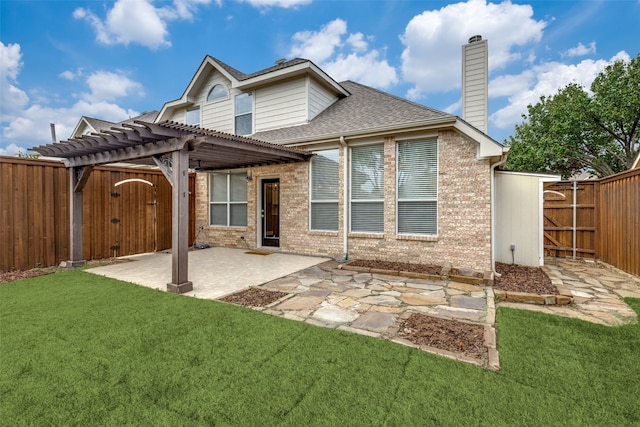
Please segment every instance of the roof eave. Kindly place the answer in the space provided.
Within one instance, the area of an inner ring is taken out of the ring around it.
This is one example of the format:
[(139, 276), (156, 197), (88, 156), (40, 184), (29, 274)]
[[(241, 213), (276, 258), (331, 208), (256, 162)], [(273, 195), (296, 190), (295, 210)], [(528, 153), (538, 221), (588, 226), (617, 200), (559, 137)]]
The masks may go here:
[(232, 87), (238, 84), (238, 80), (219, 64), (214, 58), (209, 55), (206, 55), (198, 69), (194, 74), (187, 87), (180, 98), (165, 103), (162, 108), (156, 119), (156, 123), (166, 120), (165, 116), (170, 110), (193, 103), (195, 100), (191, 93), (193, 90), (201, 81), (205, 76), (205, 71), (207, 70), (207, 66), (211, 66), (222, 74), (232, 82)]
[(341, 96), (349, 96), (350, 93), (318, 67), (309, 61), (280, 69), (245, 80), (233, 82), (232, 86), (242, 90), (249, 90), (257, 87), (267, 85), (285, 79), (306, 74), (310, 74), (316, 77), (320, 80), (328, 87), (332, 88), (335, 92)]
[(354, 131), (336, 132), (300, 138), (293, 138), (285, 140), (278, 140), (276, 143), (291, 146), (301, 146), (305, 145), (339, 141), (341, 137), (349, 140), (364, 139), (387, 136), (391, 133), (398, 134), (403, 134), (437, 130), (449, 127), (455, 123), (456, 117), (453, 116), (443, 118), (439, 118), (428, 120), (423, 120), (391, 126), (382, 126), (361, 131)]
[(508, 152), (508, 148), (471, 125), (457, 117), (453, 128), (477, 142), (479, 143), (477, 157), (480, 159), (499, 157)]

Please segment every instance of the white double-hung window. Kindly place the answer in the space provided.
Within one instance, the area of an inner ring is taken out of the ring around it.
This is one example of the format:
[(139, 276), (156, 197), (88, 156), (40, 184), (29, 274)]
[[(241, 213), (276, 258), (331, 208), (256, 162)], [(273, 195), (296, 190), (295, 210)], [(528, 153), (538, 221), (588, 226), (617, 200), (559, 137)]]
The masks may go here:
[(199, 106), (187, 110), (185, 114), (185, 124), (195, 126), (200, 126), (201, 116), (200, 112), (200, 108)]
[(253, 96), (249, 93), (243, 93), (235, 96), (235, 135), (248, 135), (253, 133)]
[(211, 173), (209, 186), (210, 196), (210, 225), (231, 227), (229, 226), (247, 227), (247, 188), (246, 173), (241, 173)]
[(438, 151), (436, 138), (422, 141), (416, 141), (398, 142), (397, 148), (397, 233), (403, 234), (437, 235), (437, 209), (438, 193), (437, 189), (438, 169)]
[(382, 144), (368, 146), (356, 147), (351, 148), (351, 228), (351, 232), (380, 233), (384, 232), (384, 148)]
[(316, 152), (311, 161), (310, 212), (310, 229), (315, 230), (338, 231), (338, 190), (339, 180), (338, 173), (339, 151), (335, 149)]

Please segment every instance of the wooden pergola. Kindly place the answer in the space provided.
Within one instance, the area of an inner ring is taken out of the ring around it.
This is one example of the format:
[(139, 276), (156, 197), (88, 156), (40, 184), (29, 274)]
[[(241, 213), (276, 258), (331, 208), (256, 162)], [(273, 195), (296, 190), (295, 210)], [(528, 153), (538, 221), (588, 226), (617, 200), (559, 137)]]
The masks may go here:
[(202, 170), (220, 170), (307, 161), (313, 154), (303, 150), (285, 147), (249, 138), (172, 122), (150, 123), (134, 120), (133, 124), (124, 124), (120, 127), (113, 127), (109, 130), (55, 143), (39, 146), (31, 149), (45, 156), (62, 158), (70, 173), (71, 196), (70, 201), (70, 259), (66, 266), (77, 267), (87, 263), (83, 258), (83, 219), (82, 214), (83, 190), (94, 167), (100, 165), (118, 162), (157, 165), (172, 186), (172, 282), (167, 284), (167, 291), (178, 293), (190, 292), (194, 287), (188, 279), (188, 240), (189, 196), (188, 181), (189, 169)]

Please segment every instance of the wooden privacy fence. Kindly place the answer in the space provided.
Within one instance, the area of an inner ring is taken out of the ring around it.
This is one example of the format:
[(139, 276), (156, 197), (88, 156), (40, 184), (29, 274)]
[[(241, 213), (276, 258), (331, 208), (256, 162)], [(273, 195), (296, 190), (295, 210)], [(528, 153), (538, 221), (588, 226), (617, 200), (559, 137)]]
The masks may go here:
[(640, 275), (640, 169), (634, 169), (599, 180), (587, 181), (564, 181), (552, 183), (545, 183), (544, 222), (544, 247), (546, 256), (561, 257), (579, 257), (596, 258), (636, 275)]
[[(56, 265), (69, 258), (69, 172), (61, 162), (0, 156), (0, 271)], [(171, 248), (171, 186), (159, 170), (119, 167), (97, 167), (93, 171), (83, 192), (83, 255), (87, 260), (149, 252)], [(189, 245), (195, 240), (195, 176), (190, 176), (190, 218)], [(115, 184), (127, 179), (136, 179), (151, 182), (153, 187), (140, 181), (126, 182), (116, 187)]]

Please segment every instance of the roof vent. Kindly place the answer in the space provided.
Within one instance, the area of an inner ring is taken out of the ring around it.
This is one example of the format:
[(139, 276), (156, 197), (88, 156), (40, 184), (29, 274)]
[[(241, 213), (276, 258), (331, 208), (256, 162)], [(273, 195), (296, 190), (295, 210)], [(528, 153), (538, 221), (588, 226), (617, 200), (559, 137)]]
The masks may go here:
[(476, 35), (469, 38), (468, 43), (472, 43), (480, 41), (482, 41), (482, 36), (480, 35)]
[(283, 65), (286, 61), (286, 59), (282, 58), (280, 59), (279, 59), (275, 61), (275, 65)]

